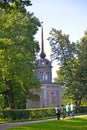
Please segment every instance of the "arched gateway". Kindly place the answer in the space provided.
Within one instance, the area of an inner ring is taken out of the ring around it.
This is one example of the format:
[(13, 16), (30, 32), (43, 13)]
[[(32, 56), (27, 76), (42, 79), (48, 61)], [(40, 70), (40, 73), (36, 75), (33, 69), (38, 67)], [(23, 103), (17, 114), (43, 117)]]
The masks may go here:
[(43, 26), (41, 26), (41, 41), (42, 39), (41, 46), (42, 48), (41, 49), (40, 60), (39, 58), (36, 62), (36, 69), (35, 71), (36, 77), (40, 80), (41, 84), (40, 89), (31, 89), (31, 93), (32, 92), (34, 93), (34, 97), (31, 98), (33, 99), (27, 100), (26, 107), (27, 108), (34, 108), (49, 107), (54, 107), (58, 105), (61, 106), (62, 102), (62, 84), (58, 83), (53, 83), (52, 80), (52, 67), (51, 63), (48, 59), (44, 58), (46, 57), (46, 54), (44, 52), (43, 35)]

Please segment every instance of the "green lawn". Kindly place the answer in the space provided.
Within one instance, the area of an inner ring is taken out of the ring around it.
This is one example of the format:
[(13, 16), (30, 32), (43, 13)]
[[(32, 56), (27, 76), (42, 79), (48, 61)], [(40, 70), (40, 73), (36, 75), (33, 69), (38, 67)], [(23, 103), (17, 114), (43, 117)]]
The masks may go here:
[(40, 123), (25, 125), (17, 127), (14, 127), (7, 130), (87, 130), (87, 117), (82, 117), (80, 118), (69, 119), (59, 120), (53, 121)]

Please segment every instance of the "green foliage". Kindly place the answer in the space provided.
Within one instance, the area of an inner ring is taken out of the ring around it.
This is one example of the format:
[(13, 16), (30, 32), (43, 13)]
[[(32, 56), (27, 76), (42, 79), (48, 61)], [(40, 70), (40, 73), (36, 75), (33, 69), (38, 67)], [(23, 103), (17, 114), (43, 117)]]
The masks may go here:
[[(16, 9), (22, 11), (22, 12), (26, 12), (26, 6), (31, 6), (32, 5), (30, 0), (4, 0), (0, 1), (0, 7), (6, 9), (7, 13), (8, 12), (14, 7), (10, 6), (14, 4), (16, 5)], [(3, 1), (3, 2), (2, 3), (2, 1)]]
[(64, 90), (63, 97), (67, 97), (65, 96), (69, 95), (67, 96), (72, 99), (76, 102), (76, 106), (77, 105), (79, 101), (79, 106), (82, 98), (86, 98), (87, 96), (87, 72), (87, 59), (86, 61), (87, 53), (87, 32), (85, 32), (85, 36), (79, 41), (76, 43), (71, 43), (69, 39), (69, 35), (64, 34), (63, 35), (61, 30), (59, 31), (55, 29), (52, 29), (51, 33), (50, 31), (50, 37), (48, 39), (51, 46), (52, 54), (52, 59), (57, 61), (60, 67), (58, 71), (57, 72), (57, 78), (54, 79), (55, 82), (61, 82), (63, 83), (65, 88), (62, 89)]
[(33, 119), (35, 118), (38, 119), (36, 118), (41, 119), (42, 118), (55, 116), (55, 109), (53, 108), (39, 108), (37, 109), (29, 109), (30, 113), (30, 119)]
[(87, 92), (86, 94), (87, 90), (87, 29), (84, 33), (84, 34), (83, 38), (79, 39), (81, 40), (77, 42), (78, 46), (78, 53), (77, 51), (79, 62), (78, 76), (79, 78), (78, 79), (82, 87), (81, 91), (83, 92), (81, 93), (83, 97), (84, 94), (84, 96), (87, 100)]
[(0, 96), (0, 109), (4, 107), (4, 97), (1, 93)]
[(87, 106), (79, 106), (81, 107), (76, 106), (75, 108), (75, 112), (76, 114), (81, 113), (87, 113)]
[(68, 95), (67, 97), (63, 97), (62, 99), (62, 103), (65, 107), (67, 103), (69, 103), (73, 102), (74, 106), (76, 104), (71, 100), (73, 99), (68, 98)]
[(28, 110), (18, 109), (20, 110), (14, 109), (16, 110), (5, 110), (3, 111), (4, 119), (15, 120), (24, 119), (28, 119), (29, 117), (29, 111)]
[(0, 115), (3, 115), (3, 119), (6, 120), (20, 120), (24, 119), (29, 120), (39, 119), (43, 119), (48, 117), (48, 118), (56, 116), (55, 113), (55, 109), (53, 108), (40, 108), (36, 109), (28, 109), (30, 110), (26, 109), (18, 109), (4, 110), (0, 110)]
[[(55, 108), (39, 108), (37, 109), (10, 109), (12, 110), (8, 109), (7, 110), (3, 109), (5, 110), (0, 110), (0, 114), (3, 121), (3, 118), (5, 120), (9, 120), (7, 121), (11, 120), (9, 121), (18, 120), (26, 120), (24, 119), (29, 120), (36, 120), (41, 119), (52, 118), (56, 117)], [(79, 107), (75, 107), (75, 114), (80, 114), (78, 113), (82, 114), (85, 114), (87, 111), (87, 106), (81, 106)], [(66, 111), (64, 111), (64, 112), (66, 116)]]
[(72, 42), (71, 44), (69, 40), (69, 35), (64, 34), (63, 35), (61, 30), (59, 31), (53, 28), (50, 33), (50, 37), (48, 39), (51, 46), (51, 52), (52, 50), (51, 58), (52, 60), (56, 60), (59, 64), (60, 65), (65, 64), (63, 65), (67, 65), (70, 59), (74, 57), (74, 53), (76, 48), (75, 45), (76, 44)]
[(40, 25), (39, 21), (33, 14), (27, 13), (26, 14), (19, 11), (15, 8), (15, 4), (13, 5), (12, 6), (12, 10), (10, 10), (7, 14), (6, 9), (4, 9), (0, 8), (0, 51), (0, 93), (3, 93), (1, 94), (5, 95), (6, 102), (6, 106), (8, 105), (9, 107), (14, 108), (24, 108), (25, 106), (24, 102), (25, 102), (27, 94), (28, 94), (29, 88), (34, 87), (32, 86), (39, 87), (39, 82), (36, 78), (34, 72), (35, 68), (35, 64), (36, 54), (39, 50), (39, 46), (37, 42), (36, 40), (35, 42), (34, 36), (36, 33)]

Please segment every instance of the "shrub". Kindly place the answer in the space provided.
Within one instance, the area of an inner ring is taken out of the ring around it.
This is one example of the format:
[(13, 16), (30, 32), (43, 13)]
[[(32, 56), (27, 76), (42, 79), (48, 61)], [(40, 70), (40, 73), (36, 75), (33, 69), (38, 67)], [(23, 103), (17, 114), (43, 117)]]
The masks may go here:
[(78, 113), (87, 113), (87, 106), (79, 106), (78, 108), (78, 105), (75, 109), (75, 113), (77, 114)]
[[(3, 118), (5, 120), (19, 120), (24, 119), (28, 120), (32, 119), (32, 120), (36, 119), (51, 118), (57, 115), (55, 113), (55, 108), (37, 108), (35, 109), (18, 109), (4, 110), (0, 110), (0, 118)], [(81, 114), (86, 113), (87, 113), (87, 106), (79, 106), (81, 107), (76, 107), (75, 110), (75, 114), (79, 113), (83, 113)]]

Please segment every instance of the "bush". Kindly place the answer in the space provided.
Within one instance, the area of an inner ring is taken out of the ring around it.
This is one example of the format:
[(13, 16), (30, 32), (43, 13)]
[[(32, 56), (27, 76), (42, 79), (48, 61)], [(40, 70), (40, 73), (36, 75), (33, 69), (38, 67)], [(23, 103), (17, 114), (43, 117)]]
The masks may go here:
[(0, 115), (4, 115), (0, 117), (3, 117), (4, 120), (14, 120), (27, 119), (27, 120), (32, 119), (39, 119), (49, 117), (51, 117), (55, 115), (55, 110), (52, 108), (39, 108), (35, 109), (18, 109), (4, 110), (0, 110)]
[(3, 119), (6, 120), (11, 120), (24, 119), (28, 119), (29, 117), (29, 111), (28, 110), (20, 109), (14, 109), (10, 110), (4, 110), (0, 111), (0, 113), (3, 113)]
[(53, 108), (37, 108), (35, 109), (29, 109), (29, 114), (30, 112), (29, 119), (39, 118), (38, 119), (44, 118), (51, 117), (55, 115), (55, 109)]
[(84, 114), (82, 113), (87, 113), (87, 106), (78, 106), (75, 108), (75, 112), (76, 114), (80, 113)]
[[(24, 121), (24, 119), (28, 120), (41, 119), (47, 118), (51, 118), (56, 116), (55, 112), (55, 108), (38, 108), (34, 109), (19, 109), (5, 110), (0, 110), (0, 118), (3, 118), (5, 120), (19, 120), (23, 119)], [(81, 107), (76, 107), (75, 110), (75, 114), (81, 113), (84, 114), (82, 113), (87, 113), (87, 106), (79, 106)]]

